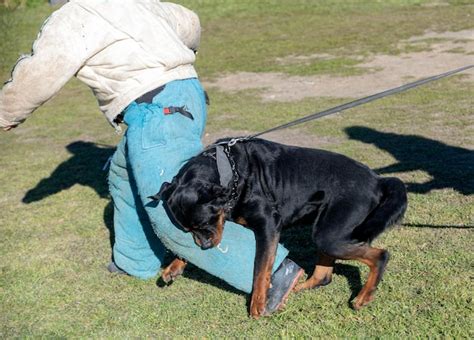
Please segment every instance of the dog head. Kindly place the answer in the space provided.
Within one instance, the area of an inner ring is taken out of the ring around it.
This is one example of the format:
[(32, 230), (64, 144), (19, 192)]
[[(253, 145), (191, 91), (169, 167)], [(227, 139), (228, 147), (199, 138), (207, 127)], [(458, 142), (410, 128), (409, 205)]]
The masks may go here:
[(224, 208), (229, 195), (228, 190), (220, 185), (210, 181), (209, 170), (203, 172), (194, 170), (189, 168), (183, 170), (175, 177), (171, 183), (165, 182), (158, 193), (150, 198), (154, 200), (161, 200), (165, 202), (165, 206), (170, 216), (184, 231), (192, 233), (195, 243), (203, 249), (211, 248), (216, 246), (221, 242), (225, 218)]

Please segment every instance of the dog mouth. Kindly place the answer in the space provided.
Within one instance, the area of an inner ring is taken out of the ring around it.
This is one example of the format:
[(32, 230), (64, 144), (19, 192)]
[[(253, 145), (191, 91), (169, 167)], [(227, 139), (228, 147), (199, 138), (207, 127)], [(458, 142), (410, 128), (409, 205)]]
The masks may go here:
[(215, 238), (214, 237), (207, 239), (203, 239), (201, 238), (197, 235), (193, 233), (193, 236), (195, 244), (198, 246), (203, 250), (205, 250), (216, 246), (218, 243), (217, 244), (214, 242)]
[(193, 233), (194, 243), (203, 250), (205, 250), (214, 247), (214, 245), (212, 241), (212, 239), (203, 239), (201, 238), (197, 235)]
[(223, 231), (225, 219), (225, 215), (223, 209), (219, 213), (217, 221), (215, 225), (212, 229), (211, 235), (206, 235), (208, 237), (204, 237), (197, 232), (192, 232), (193, 237), (195, 244), (199, 246), (203, 250), (218, 246), (221, 242), (223, 235)]

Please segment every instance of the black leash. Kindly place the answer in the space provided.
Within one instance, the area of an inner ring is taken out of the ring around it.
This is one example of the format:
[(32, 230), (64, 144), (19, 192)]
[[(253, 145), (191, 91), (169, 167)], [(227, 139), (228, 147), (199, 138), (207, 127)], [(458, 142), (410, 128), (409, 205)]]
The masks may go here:
[(279, 126), (245, 137), (232, 139), (231, 142), (234, 140), (238, 141), (251, 139), (275, 131), (283, 129), (316, 119), (352, 108), (391, 95), (402, 92), (427, 83), (438, 80), (474, 67), (474, 65), (469, 65), (448, 72), (433, 76), (410, 83), (394, 88), (387, 90), (365, 97), (313, 114), (303, 117)]

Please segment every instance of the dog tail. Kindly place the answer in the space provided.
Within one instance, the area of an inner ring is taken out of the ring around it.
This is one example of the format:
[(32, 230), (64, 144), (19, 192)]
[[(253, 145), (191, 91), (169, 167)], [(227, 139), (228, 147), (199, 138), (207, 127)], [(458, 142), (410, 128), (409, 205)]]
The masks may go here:
[(378, 205), (371, 213), (361, 225), (354, 229), (353, 234), (354, 238), (364, 242), (371, 242), (378, 236), (388, 228), (400, 222), (403, 217), (407, 207), (407, 194), (405, 186), (403, 182), (397, 178), (391, 177), (387, 178), (381, 178), (380, 183), (382, 194), (381, 200)]

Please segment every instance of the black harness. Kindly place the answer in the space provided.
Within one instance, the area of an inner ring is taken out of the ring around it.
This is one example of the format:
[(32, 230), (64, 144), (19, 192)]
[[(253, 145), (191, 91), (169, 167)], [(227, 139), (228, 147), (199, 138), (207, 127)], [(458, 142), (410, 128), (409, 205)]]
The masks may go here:
[[(231, 149), (236, 143), (245, 139), (246, 138), (236, 138), (231, 140), (210, 145), (202, 154), (209, 157), (213, 158), (216, 162), (219, 177), (220, 185), (225, 188), (230, 188), (230, 195), (224, 209), (225, 214), (229, 217), (239, 197), (238, 186), (240, 178), (235, 161), (231, 153)], [(214, 148), (216, 152), (212, 152)]]

